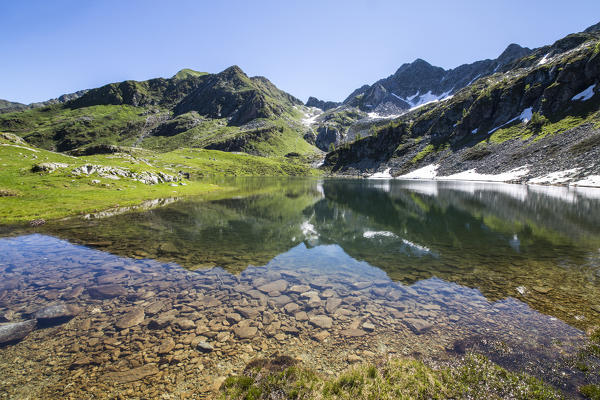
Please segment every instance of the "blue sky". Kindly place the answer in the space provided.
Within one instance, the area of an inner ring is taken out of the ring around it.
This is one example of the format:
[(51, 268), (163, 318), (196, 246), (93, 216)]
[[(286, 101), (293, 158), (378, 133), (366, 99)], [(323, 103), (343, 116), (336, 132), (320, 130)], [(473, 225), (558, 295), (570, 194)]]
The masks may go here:
[(305, 101), (310, 94), (327, 100), (342, 100), (355, 88), (391, 74), (403, 63), (422, 58), (435, 65), (450, 68), (480, 59), (497, 57), (509, 43), (515, 42), (528, 47), (536, 47), (551, 43), (569, 33), (580, 31), (600, 21), (600, 0), (567, 1), (485, 1), (479, 0), (457, 1), (351, 1), (235, 1), (114, 1), (110, 0), (96, 1), (15, 1), (5, 0), (0, 5), (0, 98), (27, 103), (44, 100), (77, 90), (128, 79), (142, 80), (160, 76), (168, 78), (184, 67), (216, 73), (236, 63), (248, 74), (266, 76), (278, 86)]

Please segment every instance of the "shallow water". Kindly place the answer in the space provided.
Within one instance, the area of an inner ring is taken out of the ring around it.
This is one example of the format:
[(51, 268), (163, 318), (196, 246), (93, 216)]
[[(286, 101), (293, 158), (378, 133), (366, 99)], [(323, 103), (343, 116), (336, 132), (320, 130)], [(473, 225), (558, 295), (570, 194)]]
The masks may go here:
[[(600, 194), (598, 190), (499, 184), (444, 182), (283, 179), (251, 179), (226, 183), (239, 188), (222, 199), (181, 201), (145, 212), (55, 222), (31, 231), (5, 230), (8, 237), (0, 240), (0, 317), (9, 322), (23, 320), (36, 311), (50, 305), (66, 303), (80, 306), (82, 311), (69, 321), (59, 320), (33, 332), (20, 342), (0, 348), (0, 391), (5, 398), (26, 397), (75, 398), (112, 395), (143, 398), (176, 395), (207, 396), (224, 375), (241, 371), (248, 360), (280, 353), (295, 356), (324, 374), (336, 374), (350, 363), (410, 355), (435, 363), (451, 362), (469, 351), (476, 351), (509, 368), (534, 374), (570, 393), (587, 377), (570, 366), (572, 357), (585, 342), (585, 330), (600, 324)], [(113, 293), (97, 293), (108, 284)], [(213, 351), (201, 350), (205, 342)]]

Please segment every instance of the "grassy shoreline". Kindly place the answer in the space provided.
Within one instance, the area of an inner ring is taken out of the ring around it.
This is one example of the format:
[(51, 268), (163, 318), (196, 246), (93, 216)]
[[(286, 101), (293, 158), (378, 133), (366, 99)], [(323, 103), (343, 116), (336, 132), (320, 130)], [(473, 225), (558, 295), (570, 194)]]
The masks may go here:
[(238, 399), (251, 400), (279, 398), (284, 399), (342, 399), (346, 400), (425, 399), (528, 399), (560, 399), (564, 396), (555, 389), (534, 377), (521, 373), (510, 372), (480, 355), (470, 354), (456, 365), (445, 367), (433, 368), (413, 358), (387, 360), (380, 365), (362, 364), (350, 368), (339, 376), (326, 378), (303, 366), (297, 360), (284, 356), (277, 356), (269, 360), (261, 359), (252, 361), (246, 368), (243, 374), (227, 377), (220, 389), (220, 399)]
[[(298, 175), (309, 176), (318, 174), (301, 160), (281, 158), (271, 158), (198, 149), (179, 149), (165, 154), (139, 149), (126, 149), (126, 152), (109, 154), (75, 157), (34, 147), (11, 135), (3, 134), (0, 138), (0, 225), (17, 224), (37, 219), (56, 219), (121, 207), (133, 206), (149, 200), (164, 198), (175, 198), (203, 195), (225, 188), (192, 179), (210, 176), (287, 176)], [(99, 172), (76, 174), (74, 170), (89, 165), (108, 169), (112, 171), (125, 171), (129, 176), (110, 175)], [(178, 182), (167, 182), (148, 184), (140, 181), (139, 176), (161, 176), (177, 177)], [(34, 166), (50, 164), (57, 168), (36, 172)], [(182, 177), (191, 176), (191, 180)]]

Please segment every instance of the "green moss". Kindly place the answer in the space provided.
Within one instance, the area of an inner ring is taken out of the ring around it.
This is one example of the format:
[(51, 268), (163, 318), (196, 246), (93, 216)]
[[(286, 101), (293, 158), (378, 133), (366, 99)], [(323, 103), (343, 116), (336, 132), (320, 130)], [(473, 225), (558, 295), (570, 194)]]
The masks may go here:
[(498, 144), (505, 142), (509, 140), (518, 139), (525, 140), (530, 138), (534, 134), (527, 129), (525, 125), (521, 123), (516, 124), (508, 127), (498, 129), (492, 133), (492, 135), (486, 140), (491, 143)]
[(600, 400), (600, 386), (589, 384), (591, 385), (586, 385), (582, 386), (579, 390), (581, 394), (585, 397), (589, 399), (596, 400)]
[(434, 152), (435, 151), (435, 147), (433, 144), (429, 144), (423, 148), (419, 153), (412, 158), (411, 163), (416, 164), (428, 155)]
[(598, 117), (597, 112), (592, 114), (584, 115), (568, 115), (561, 119), (557, 121), (548, 123), (542, 127), (541, 132), (535, 140), (539, 140), (548, 135), (552, 135), (562, 133), (581, 125), (585, 123), (594, 121)]

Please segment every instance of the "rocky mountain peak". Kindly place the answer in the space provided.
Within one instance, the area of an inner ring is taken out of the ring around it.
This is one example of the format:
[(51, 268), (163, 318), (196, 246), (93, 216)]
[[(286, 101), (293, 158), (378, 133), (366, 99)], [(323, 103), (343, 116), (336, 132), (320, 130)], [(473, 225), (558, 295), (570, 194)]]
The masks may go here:
[(435, 70), (439, 70), (443, 71), (443, 69), (438, 67), (433, 66), (425, 60), (419, 58), (410, 63), (405, 63), (395, 72), (394, 76), (398, 76), (404, 74), (419, 73), (419, 72)]
[(510, 43), (507, 47), (500, 55), (497, 59), (498, 65), (505, 65), (513, 61), (526, 56), (531, 53), (531, 49), (523, 47), (514, 43)]
[(311, 107), (315, 107), (320, 109), (324, 111), (337, 107), (342, 103), (331, 101), (327, 101), (321, 100), (315, 97), (311, 96), (306, 102), (306, 106)]
[(585, 33), (600, 32), (600, 22), (596, 24), (591, 26), (584, 30)]
[(240, 67), (236, 65), (232, 65), (221, 72), (218, 75), (229, 77), (240, 75), (247, 77), (245, 73)]

